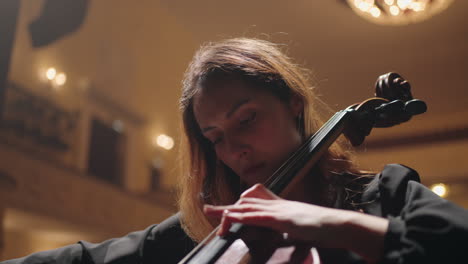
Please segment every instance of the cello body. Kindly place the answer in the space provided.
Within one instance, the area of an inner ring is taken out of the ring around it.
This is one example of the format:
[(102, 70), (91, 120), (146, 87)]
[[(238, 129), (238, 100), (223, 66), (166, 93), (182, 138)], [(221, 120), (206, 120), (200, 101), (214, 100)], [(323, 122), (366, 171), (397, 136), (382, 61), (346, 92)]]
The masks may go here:
[(313, 247), (293, 245), (276, 247), (271, 255), (264, 260), (255, 260), (256, 256), (249, 254), (249, 249), (242, 239), (237, 239), (231, 246), (229, 250), (224, 253), (215, 263), (218, 264), (248, 264), (255, 263), (278, 264), (321, 264), (320, 258), (317, 249)]

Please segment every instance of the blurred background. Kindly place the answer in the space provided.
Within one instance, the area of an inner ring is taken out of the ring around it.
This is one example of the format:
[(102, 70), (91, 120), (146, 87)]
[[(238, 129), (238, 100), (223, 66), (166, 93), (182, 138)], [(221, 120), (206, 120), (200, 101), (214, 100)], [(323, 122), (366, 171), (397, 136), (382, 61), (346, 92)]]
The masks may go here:
[(175, 192), (178, 175), (177, 151), (181, 135), (178, 107), (182, 76), (193, 54), (203, 43), (233, 37), (255, 37), (283, 44), (285, 49), (298, 63), (311, 70), (311, 75), (321, 97), (335, 112), (374, 95), (374, 82), (383, 72), (396, 71), (411, 82), (413, 95), (427, 103), (428, 111), (409, 122), (390, 129), (375, 129), (364, 145), (356, 150), (361, 166), (378, 171), (387, 163), (402, 163), (418, 170), (424, 183), (442, 195), (468, 209), (468, 107), (468, 90), (466, 85), (468, 72), (468, 1), (404, 0), (298, 0), (294, 1), (266, 0), (235, 1), (145, 0), (134, 1), (112, 0), (1, 0), (0, 8), (0, 260), (19, 257), (36, 251), (49, 249), (83, 240), (98, 242), (158, 223), (175, 212)]

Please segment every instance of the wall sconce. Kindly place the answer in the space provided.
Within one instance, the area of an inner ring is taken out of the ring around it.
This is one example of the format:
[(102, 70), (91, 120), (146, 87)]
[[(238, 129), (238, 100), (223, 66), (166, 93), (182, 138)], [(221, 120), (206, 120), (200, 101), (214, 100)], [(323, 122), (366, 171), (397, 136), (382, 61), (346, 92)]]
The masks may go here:
[(45, 72), (45, 76), (48, 82), (49, 82), (52, 84), (53, 88), (57, 89), (57, 88), (62, 86), (66, 83), (67, 79), (67, 77), (65, 73), (58, 73), (56, 69), (53, 67), (49, 67)]
[(447, 185), (440, 183), (439, 184), (435, 184), (431, 186), (430, 187), (431, 190), (438, 195), (442, 197), (446, 197), (448, 194), (448, 189)]
[(174, 145), (174, 141), (171, 137), (164, 134), (162, 134), (154, 138), (153, 145), (159, 147), (163, 148), (167, 150), (168, 150), (172, 149)]

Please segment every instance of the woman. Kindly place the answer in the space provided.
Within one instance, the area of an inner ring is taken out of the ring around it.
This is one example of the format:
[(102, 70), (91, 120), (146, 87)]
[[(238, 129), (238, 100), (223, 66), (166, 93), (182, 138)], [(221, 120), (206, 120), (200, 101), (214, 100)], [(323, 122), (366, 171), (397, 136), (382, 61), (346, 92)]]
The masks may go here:
[[(204, 47), (196, 55), (186, 74), (181, 102), (185, 130), (190, 148), (191, 167), (187, 176), (180, 202), (185, 232), (198, 241), (207, 235), (214, 225), (201, 210), (203, 204), (233, 204), (244, 187), (264, 182), (300, 144), (322, 124), (315, 108), (318, 103), (302, 71), (296, 66), (273, 45), (263, 41), (243, 39), (234, 39)], [(387, 223), (385, 219), (348, 211), (338, 211), (343, 215), (343, 219), (323, 217), (325, 222), (317, 221), (317, 213), (327, 213), (337, 215), (335, 211), (296, 203), (278, 202), (278, 211), (264, 210), (261, 206), (265, 201), (247, 199), (238, 205), (223, 207), (205, 207), (205, 213), (219, 218), (224, 210), (233, 212), (223, 216), (225, 222), (235, 221), (275, 228), (279, 231), (287, 231), (291, 238), (307, 241), (301, 234), (316, 239), (325, 228), (312, 228), (309, 235), (303, 232), (305, 226), (329, 224), (327, 220), (343, 221), (352, 219), (369, 229), (369, 252), (360, 252), (368, 258), (375, 258), (380, 250)], [(337, 192), (330, 183), (337, 181), (335, 174), (360, 174), (343, 151), (343, 144), (336, 144), (325, 156), (317, 167), (304, 179), (302, 184), (292, 192), (295, 196), (290, 199), (331, 207), (336, 201)], [(245, 192), (244, 196), (279, 200), (266, 191), (260, 184)], [(311, 219), (311, 223), (302, 223), (297, 226), (291, 225), (296, 218)], [(329, 241), (317, 241), (320, 246), (338, 246)], [(286, 216), (280, 206), (287, 206), (298, 210), (288, 210)], [(297, 230), (281, 230), (284, 224)], [(265, 204), (266, 209), (276, 208), (270, 204)], [(309, 216), (299, 213), (308, 212)]]
[(315, 96), (303, 70), (297, 66), (272, 43), (253, 39), (232, 39), (203, 46), (195, 56), (186, 73), (180, 102), (186, 138), (185, 148), (181, 153), (187, 155), (179, 199), (180, 213), (159, 224), (121, 238), (94, 245), (86, 242), (12, 261), (12, 263), (46, 263), (52, 259), (62, 263), (176, 263), (221, 222), (219, 234), (224, 235), (233, 221), (272, 229), (275, 233), (287, 236), (287, 241), (305, 243), (318, 247), (323, 263), (359, 263), (363, 262), (402, 263), (427, 263), (459, 259), (464, 246), (456, 242), (468, 238), (468, 212), (438, 197), (418, 183), (419, 178), (416, 172), (400, 165), (390, 165), (374, 178), (354, 165), (343, 141), (337, 141), (286, 197), (280, 198), (271, 193), (262, 184), (275, 171), (302, 142), (322, 125), (318, 112), (323, 106)]

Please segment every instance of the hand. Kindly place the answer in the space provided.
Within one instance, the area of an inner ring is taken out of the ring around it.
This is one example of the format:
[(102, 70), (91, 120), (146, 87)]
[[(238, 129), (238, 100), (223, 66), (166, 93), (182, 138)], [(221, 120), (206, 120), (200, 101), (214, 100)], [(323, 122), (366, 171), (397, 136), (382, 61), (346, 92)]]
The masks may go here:
[(218, 235), (225, 235), (228, 231), (231, 223), (236, 222), (248, 225), (271, 228), (280, 234), (287, 234), (288, 241), (304, 242), (319, 247), (344, 248), (355, 252), (370, 262), (378, 260), (382, 256), (384, 236), (388, 227), (388, 220), (383, 218), (347, 210), (328, 208), (305, 203), (285, 200), (275, 195), (262, 185), (258, 183), (243, 193), (240, 200), (235, 205), (221, 206), (214, 206), (206, 205), (204, 210), (207, 215), (221, 218), (221, 225)]
[(288, 240), (312, 243), (318, 246), (334, 246), (337, 240), (333, 233), (333, 227), (339, 225), (340, 217), (344, 211), (298, 202), (285, 200), (277, 196), (271, 192), (261, 184), (257, 184), (252, 187), (243, 193), (240, 200), (235, 205), (221, 206), (205, 206), (204, 210), (207, 215), (221, 218), (221, 225), (217, 235), (225, 235), (228, 231), (231, 223), (236, 222), (248, 225), (270, 228), (281, 234), (287, 234)]

